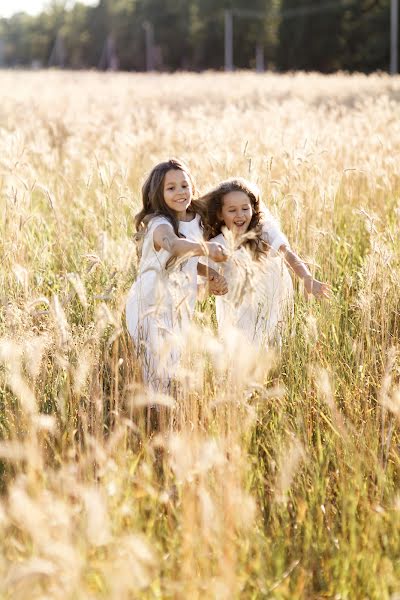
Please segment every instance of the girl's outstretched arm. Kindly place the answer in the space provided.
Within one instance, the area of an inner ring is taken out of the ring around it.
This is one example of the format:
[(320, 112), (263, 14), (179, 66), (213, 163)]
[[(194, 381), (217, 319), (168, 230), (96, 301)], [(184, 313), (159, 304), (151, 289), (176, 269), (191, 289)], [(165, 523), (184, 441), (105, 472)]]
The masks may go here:
[(156, 226), (153, 233), (153, 240), (156, 251), (162, 248), (168, 251), (171, 255), (176, 257), (191, 256), (201, 256), (205, 255), (210, 257), (214, 262), (223, 262), (227, 260), (228, 256), (225, 250), (221, 244), (214, 242), (204, 242), (200, 243), (178, 237), (171, 226), (167, 224)]
[(298, 277), (304, 281), (304, 285), (307, 293), (311, 294), (317, 298), (329, 298), (331, 294), (331, 289), (329, 284), (321, 282), (314, 278), (305, 263), (289, 248), (285, 245), (281, 245), (279, 249), (283, 254), (286, 262)]

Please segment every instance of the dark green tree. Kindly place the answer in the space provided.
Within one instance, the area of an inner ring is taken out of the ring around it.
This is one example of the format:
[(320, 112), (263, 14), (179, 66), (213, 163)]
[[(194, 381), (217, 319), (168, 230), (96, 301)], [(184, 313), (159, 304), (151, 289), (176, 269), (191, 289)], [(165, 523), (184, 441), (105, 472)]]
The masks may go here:
[(156, 60), (162, 68), (169, 70), (189, 69), (193, 67), (193, 41), (191, 37), (191, 20), (193, 0), (138, 0), (135, 17), (140, 28), (138, 32), (141, 42), (143, 60), (142, 67), (144, 67), (145, 51), (145, 39), (144, 26), (146, 22), (153, 28), (154, 36), (154, 42), (157, 52)]
[(349, 5), (343, 15), (341, 37), (341, 68), (351, 71), (371, 72), (377, 70), (388, 70), (390, 60), (390, 0), (363, 0)]
[(13, 66), (19, 66), (31, 63), (32, 49), (32, 31), (34, 18), (24, 13), (17, 13), (9, 19), (2, 20), (2, 41), (4, 45), (4, 60), (6, 65)]
[[(341, 30), (344, 11), (341, 0), (338, 0), (337, 4), (324, 2), (310, 2), (310, 0), (282, 0), (281, 7), (282, 16), (279, 29), (279, 40), (277, 54), (277, 67), (282, 70), (316, 70), (324, 72), (330, 72), (341, 68), (340, 59), (341, 37)], [(315, 12), (309, 11), (311, 5), (320, 10)]]
[(9, 66), (30, 66), (33, 61), (46, 66), (57, 37), (62, 37), (67, 67), (74, 68), (108, 67), (102, 59), (107, 38), (111, 35), (118, 56), (120, 68), (126, 70), (144, 70), (146, 66), (146, 29), (154, 44), (154, 67), (160, 70), (200, 69), (224, 69), (224, 16), (226, 10), (233, 10), (233, 47), (235, 68), (254, 68), (257, 46), (264, 48), (267, 65), (283, 70), (315, 70), (330, 72), (340, 69), (366, 71), (387, 70), (389, 65), (390, 0), (98, 0), (97, 6), (88, 6), (78, 2), (71, 7), (63, 0), (53, 0), (42, 14), (34, 17), (21, 13), (0, 21), (0, 37), (3, 63)]
[(273, 0), (233, 0), (198, 0), (193, 7), (192, 22), (192, 33), (195, 46), (195, 66), (199, 69), (205, 68), (220, 69), (224, 68), (224, 32), (225, 10), (234, 10), (233, 25), (233, 42), (234, 62), (235, 68), (249, 68), (254, 66), (255, 60), (256, 46), (260, 44), (268, 49), (270, 56), (273, 33), (271, 26), (274, 11), (279, 3)]

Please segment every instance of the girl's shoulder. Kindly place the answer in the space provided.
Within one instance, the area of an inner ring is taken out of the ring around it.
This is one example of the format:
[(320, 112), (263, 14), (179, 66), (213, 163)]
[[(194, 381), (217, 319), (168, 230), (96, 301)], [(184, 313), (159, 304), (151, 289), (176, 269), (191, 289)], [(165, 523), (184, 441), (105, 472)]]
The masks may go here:
[(168, 225), (172, 227), (172, 225), (168, 218), (162, 215), (152, 215), (154, 216), (149, 215), (149, 218), (147, 222), (146, 227), (145, 234), (149, 234), (150, 232), (154, 232), (155, 228), (159, 226), (160, 225)]
[(287, 238), (281, 229), (279, 221), (266, 209), (263, 213), (260, 223), (261, 229), (261, 238), (269, 244), (273, 250), (278, 250), (280, 246), (285, 245), (289, 247), (289, 243)]
[(141, 252), (142, 256), (153, 252), (157, 252), (154, 246), (154, 241), (153, 237), (154, 233), (158, 226), (163, 226), (167, 225), (172, 228), (172, 225), (169, 220), (165, 216), (161, 215), (149, 215), (148, 219), (146, 220), (145, 227), (140, 234), (142, 249), (141, 247)]

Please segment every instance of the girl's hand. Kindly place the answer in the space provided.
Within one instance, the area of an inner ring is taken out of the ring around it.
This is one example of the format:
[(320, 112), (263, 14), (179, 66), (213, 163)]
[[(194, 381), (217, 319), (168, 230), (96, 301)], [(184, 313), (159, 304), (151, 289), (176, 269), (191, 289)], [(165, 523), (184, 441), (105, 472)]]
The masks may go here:
[(311, 294), (318, 299), (327, 298), (328, 300), (331, 296), (331, 289), (329, 284), (323, 283), (310, 277), (304, 279), (304, 283), (307, 294)]
[(208, 256), (215, 262), (224, 262), (228, 259), (228, 254), (225, 249), (222, 245), (216, 242), (207, 242), (206, 244)]
[(228, 286), (225, 277), (216, 273), (215, 274), (211, 274), (208, 280), (208, 286), (210, 294), (219, 295), (225, 295), (228, 291)]

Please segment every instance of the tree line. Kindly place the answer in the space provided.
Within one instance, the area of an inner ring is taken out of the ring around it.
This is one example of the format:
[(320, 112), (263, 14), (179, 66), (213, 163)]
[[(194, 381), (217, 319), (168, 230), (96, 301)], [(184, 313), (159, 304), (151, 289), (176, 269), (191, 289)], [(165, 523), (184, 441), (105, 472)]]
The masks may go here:
[(7, 67), (58, 65), (70, 68), (118, 68), (124, 70), (142, 71), (148, 68), (167, 71), (188, 70), (224, 69), (226, 10), (232, 11), (233, 53), (235, 68), (254, 68), (256, 63), (256, 49), (263, 54), (266, 68), (281, 71), (303, 69), (329, 73), (337, 70), (360, 71), (388, 70), (390, 50), (390, 0), (100, 0), (96, 6), (88, 6), (78, 2), (69, 9), (64, 1), (55, 0), (45, 11), (35, 17), (21, 12), (8, 19), (0, 19), (0, 64)]

